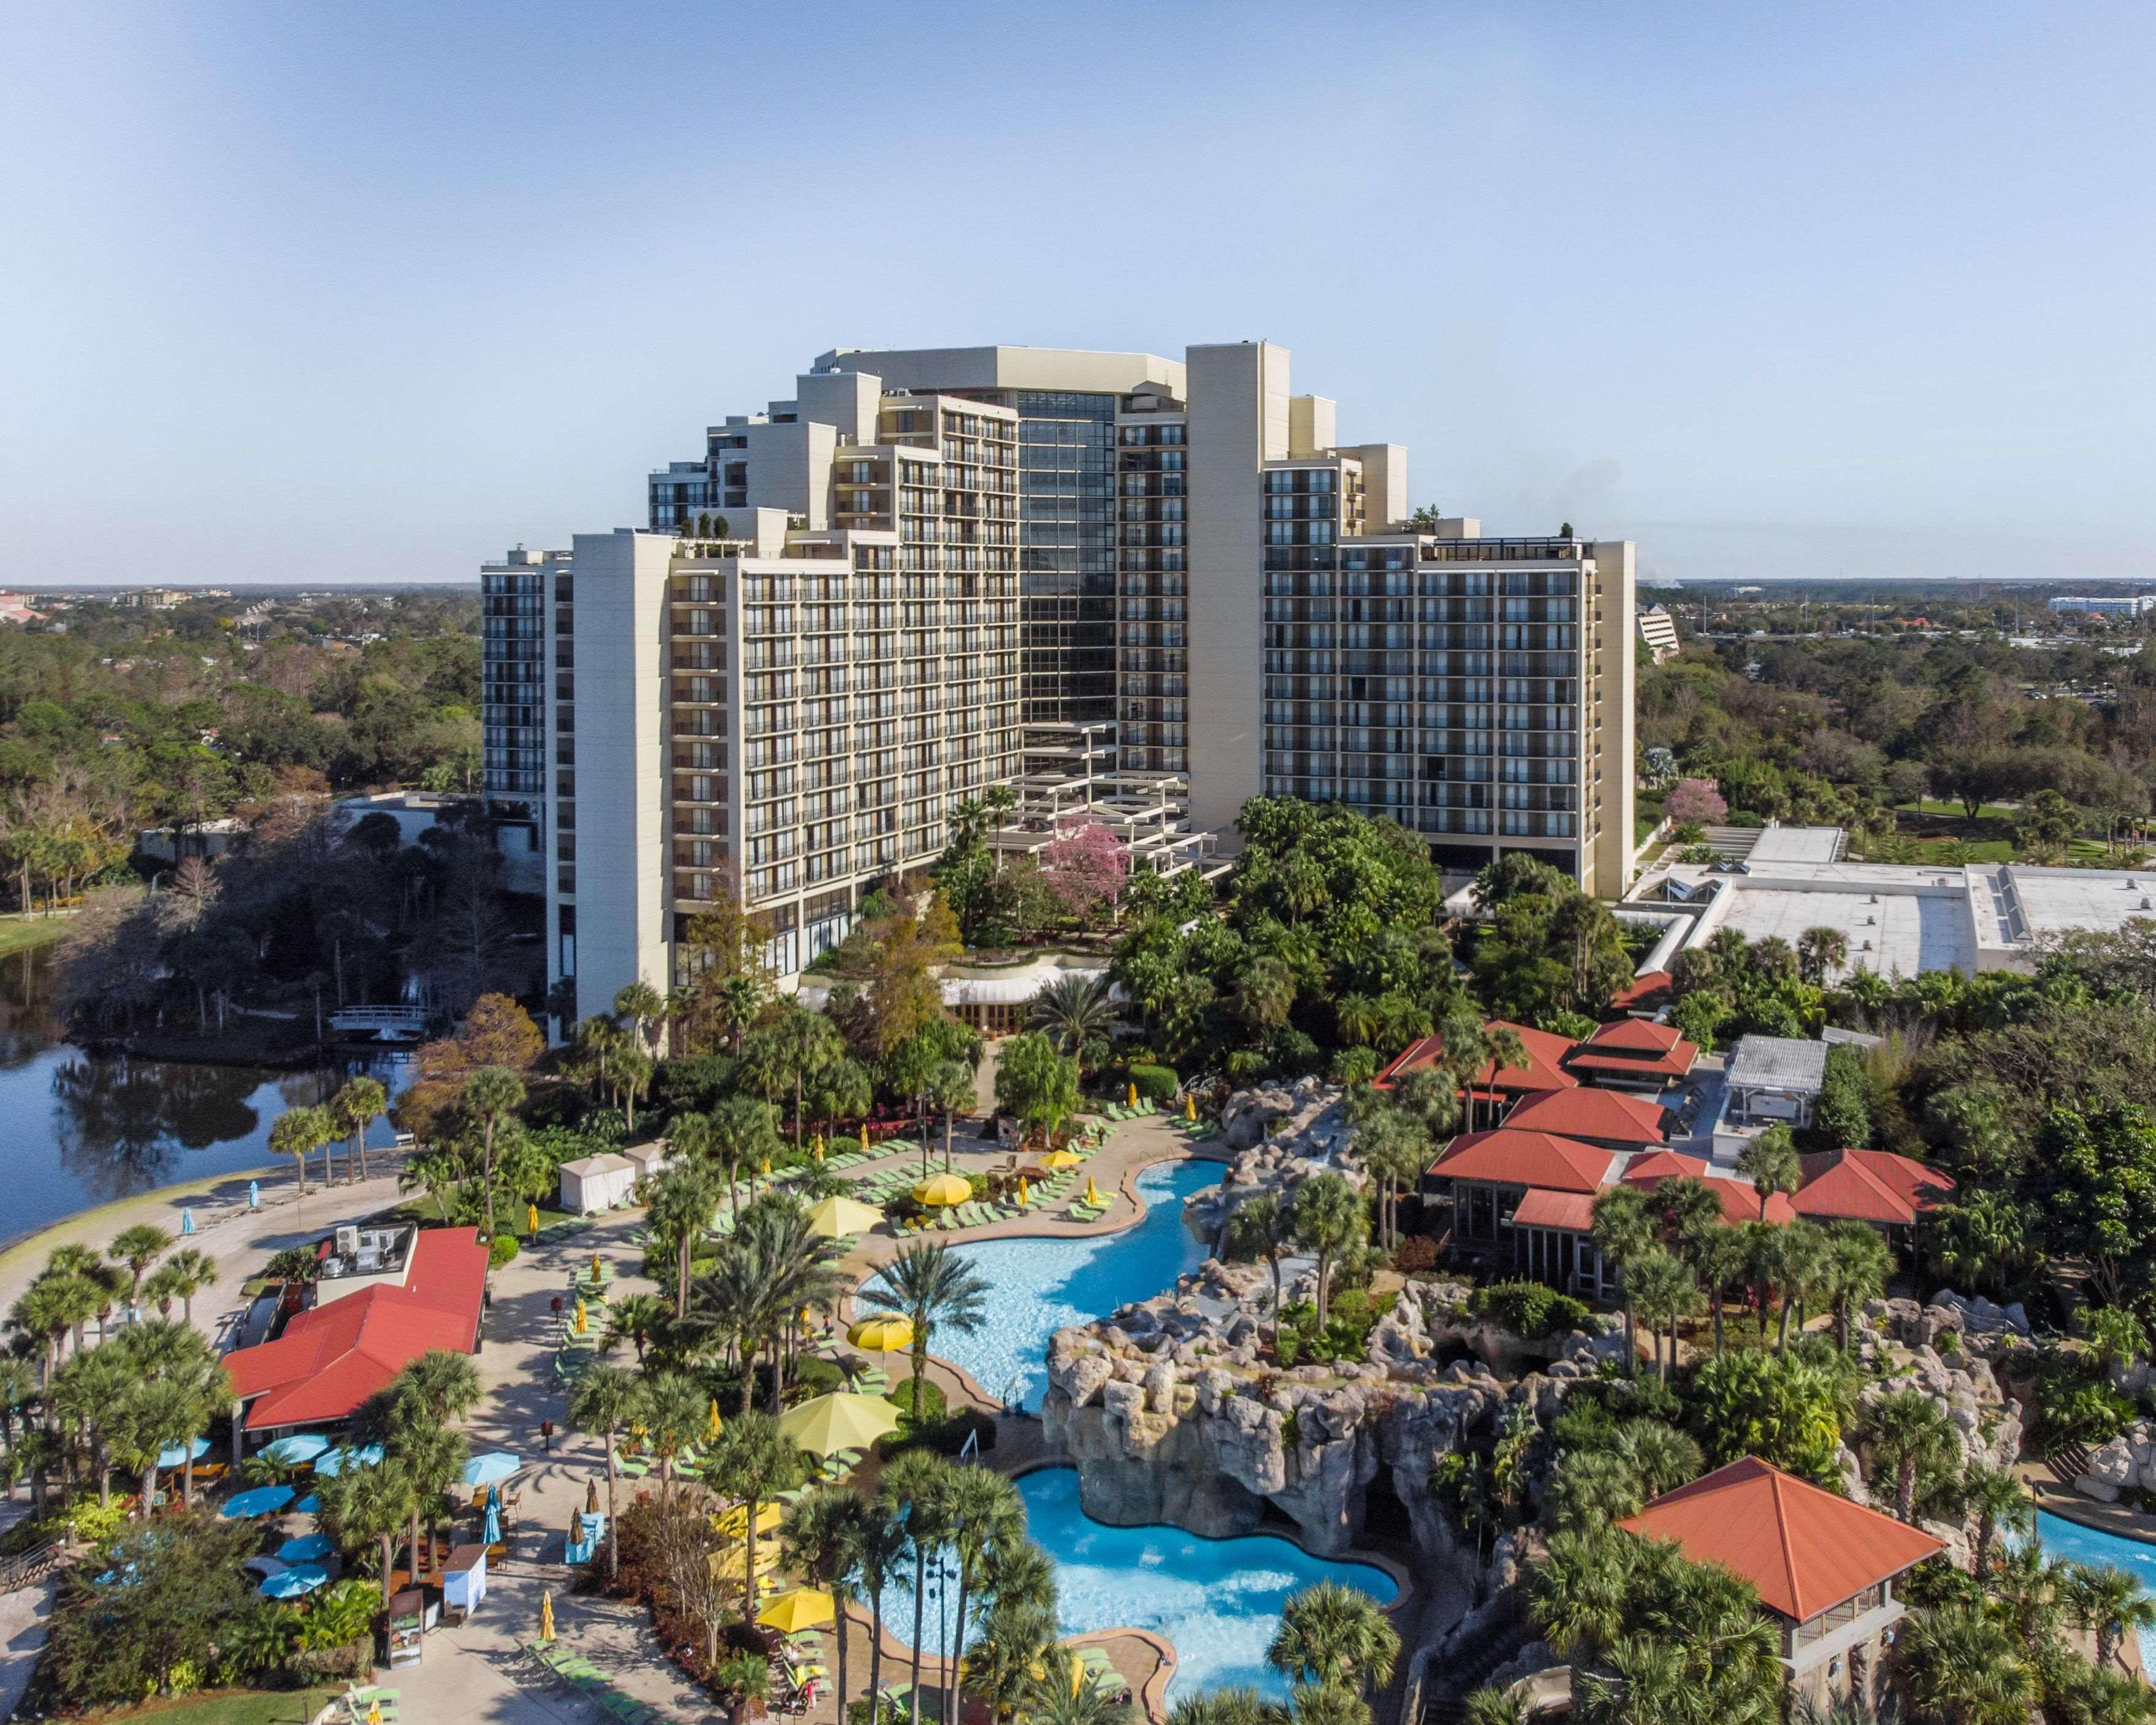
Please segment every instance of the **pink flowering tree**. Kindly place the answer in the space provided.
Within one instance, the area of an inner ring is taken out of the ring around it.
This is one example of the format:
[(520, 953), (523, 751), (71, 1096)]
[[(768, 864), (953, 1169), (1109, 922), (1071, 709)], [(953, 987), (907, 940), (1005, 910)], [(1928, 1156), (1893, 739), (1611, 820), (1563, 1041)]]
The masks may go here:
[(1726, 819), (1728, 808), (1712, 780), (1691, 778), (1681, 779), (1664, 800), (1664, 814), (1675, 824), (1719, 824)]
[(1096, 908), (1105, 903), (1112, 919), (1128, 868), (1127, 852), (1106, 825), (1081, 815), (1066, 817), (1058, 822), (1055, 837), (1046, 845), (1043, 859), (1045, 883), (1060, 903), (1085, 927)]

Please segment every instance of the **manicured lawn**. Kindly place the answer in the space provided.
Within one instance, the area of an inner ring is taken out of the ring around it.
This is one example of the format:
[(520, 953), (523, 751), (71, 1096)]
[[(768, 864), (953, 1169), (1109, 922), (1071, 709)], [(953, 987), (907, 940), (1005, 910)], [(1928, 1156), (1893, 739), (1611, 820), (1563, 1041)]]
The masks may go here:
[(155, 1725), (304, 1725), (342, 1689), (311, 1688), (305, 1691), (223, 1691), (146, 1705), (141, 1708), (100, 1716), (105, 1725), (132, 1725), (132, 1721), (155, 1722)]
[(60, 937), (71, 925), (71, 918), (62, 916), (24, 917), (18, 915), (0, 916), (0, 957), (46, 944)]
[[(1963, 804), (1958, 802), (1926, 798), (1917, 803), (1904, 803), (1895, 806), (1899, 810), (1923, 814), (1943, 816), (1962, 820), (1968, 818)], [(1996, 804), (1980, 805), (1975, 819), (2010, 822), (2019, 812), (2018, 809)]]

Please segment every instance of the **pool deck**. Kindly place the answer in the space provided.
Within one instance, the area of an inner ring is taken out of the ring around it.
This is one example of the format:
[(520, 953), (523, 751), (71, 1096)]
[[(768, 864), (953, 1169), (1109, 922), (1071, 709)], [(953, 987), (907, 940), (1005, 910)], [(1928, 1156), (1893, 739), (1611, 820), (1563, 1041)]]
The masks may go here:
[(2081, 1495), (2059, 1479), (2046, 1461), (2026, 1460), (2016, 1465), (2014, 1472), (2025, 1483), (2038, 1510), (2099, 1532), (2156, 1547), (2156, 1517), (2117, 1503), (2103, 1503)]

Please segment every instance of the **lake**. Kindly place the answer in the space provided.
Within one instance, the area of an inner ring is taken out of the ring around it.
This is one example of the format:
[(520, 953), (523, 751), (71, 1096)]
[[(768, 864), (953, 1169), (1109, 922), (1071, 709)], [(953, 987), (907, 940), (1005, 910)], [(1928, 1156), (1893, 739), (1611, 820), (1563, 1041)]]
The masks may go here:
[[(0, 957), (0, 1166), (10, 1200), (0, 1211), (0, 1245), (86, 1209), (167, 1184), (275, 1165), (289, 1174), (290, 1163), (268, 1150), (270, 1127), (285, 1108), (325, 1101), (350, 1073), (368, 1066), (280, 1071), (253, 1066), (167, 1062), (91, 1054), (66, 1041), (50, 1009), (51, 947)], [(379, 1060), (371, 1068), (393, 1091), (399, 1065)], [(375, 1123), (369, 1147), (390, 1145), (393, 1133), (385, 1121)]]

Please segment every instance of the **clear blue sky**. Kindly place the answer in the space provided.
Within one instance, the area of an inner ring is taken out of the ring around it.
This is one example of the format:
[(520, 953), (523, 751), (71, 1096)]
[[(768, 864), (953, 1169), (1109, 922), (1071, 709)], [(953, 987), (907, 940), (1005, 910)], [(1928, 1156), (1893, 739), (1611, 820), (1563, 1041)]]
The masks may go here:
[(1415, 496), (1502, 528), (1629, 533), (1663, 574), (2155, 575), (2155, 7), (2135, 4), (1834, 4), (999, 5), (119, 4), (72, 0), (0, 16), (0, 581), (463, 579), (503, 547), (641, 521), (645, 470), (699, 450), (706, 424), (761, 405), (824, 348), (991, 341), (1145, 349), (1263, 336), (1292, 349), (1297, 388), (1337, 398), (1342, 438), (1407, 443)]

